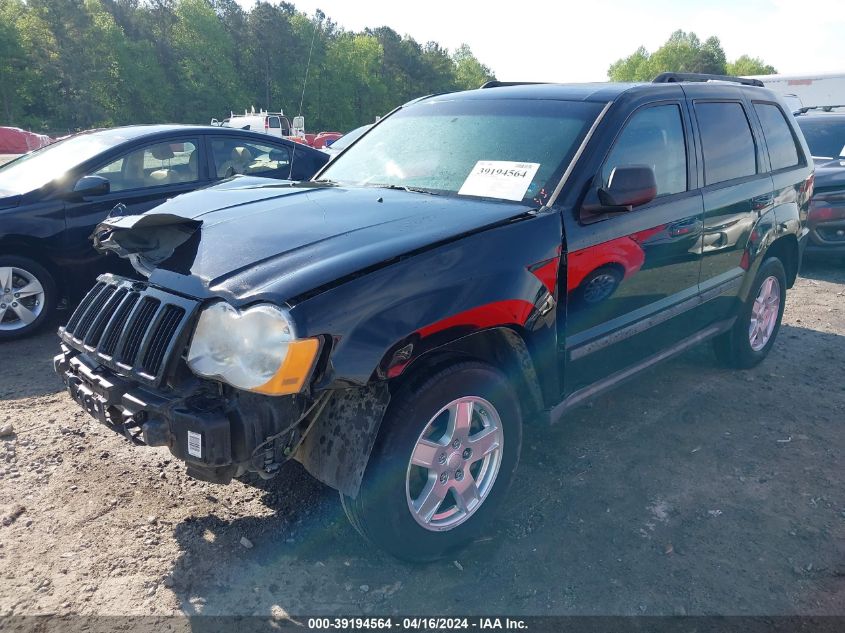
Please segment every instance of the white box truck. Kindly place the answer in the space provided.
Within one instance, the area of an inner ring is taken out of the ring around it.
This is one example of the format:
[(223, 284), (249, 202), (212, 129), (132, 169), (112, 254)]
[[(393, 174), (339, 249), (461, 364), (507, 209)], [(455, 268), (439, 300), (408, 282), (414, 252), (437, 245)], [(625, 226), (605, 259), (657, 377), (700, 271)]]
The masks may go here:
[(784, 96), (789, 106), (794, 110), (804, 106), (822, 106), (845, 105), (845, 72), (795, 75), (761, 75), (749, 77), (761, 80), (766, 87)]

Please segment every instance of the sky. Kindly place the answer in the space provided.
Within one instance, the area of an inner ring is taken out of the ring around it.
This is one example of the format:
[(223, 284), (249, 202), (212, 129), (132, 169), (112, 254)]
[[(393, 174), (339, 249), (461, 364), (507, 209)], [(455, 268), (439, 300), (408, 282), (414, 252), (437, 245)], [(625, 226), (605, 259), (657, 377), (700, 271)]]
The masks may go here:
[[(290, 0), (298, 9), (312, 16), (318, 7), (345, 30), (359, 31), (367, 27), (388, 26), (402, 35), (409, 35), (422, 44), (431, 39), (452, 50), (466, 42), (480, 61), (492, 69), (499, 80), (565, 82), (606, 81), (609, 64), (634, 52), (641, 45), (653, 53), (675, 30), (694, 31), (702, 41), (712, 35), (719, 37), (729, 62), (743, 54), (761, 58), (783, 74), (803, 74), (845, 71), (845, 0), (633, 0), (589, 0), (580, 2), (523, 0), (448, 1), (444, 0)], [(255, 0), (237, 0), (245, 8), (251, 7)]]

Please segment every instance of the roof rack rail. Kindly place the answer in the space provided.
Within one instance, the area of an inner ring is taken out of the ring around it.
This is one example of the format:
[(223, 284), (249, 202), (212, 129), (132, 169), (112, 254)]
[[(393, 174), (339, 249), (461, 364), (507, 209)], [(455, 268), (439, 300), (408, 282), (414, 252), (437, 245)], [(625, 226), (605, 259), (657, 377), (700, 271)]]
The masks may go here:
[(806, 113), (811, 110), (820, 110), (826, 112), (830, 112), (836, 108), (845, 108), (845, 105), (823, 105), (819, 106), (805, 106), (798, 109), (793, 114), (802, 114)]
[(763, 82), (758, 79), (754, 79), (734, 76), (713, 74), (664, 72), (653, 79), (652, 83), (700, 82), (717, 81), (723, 81), (737, 83), (750, 86), (764, 87)]
[(519, 81), (513, 82), (492, 80), (487, 82), (480, 86), (480, 89), (484, 89), (491, 88), (511, 86), (530, 85), (536, 85), (548, 83), (549, 82), (523, 82)]

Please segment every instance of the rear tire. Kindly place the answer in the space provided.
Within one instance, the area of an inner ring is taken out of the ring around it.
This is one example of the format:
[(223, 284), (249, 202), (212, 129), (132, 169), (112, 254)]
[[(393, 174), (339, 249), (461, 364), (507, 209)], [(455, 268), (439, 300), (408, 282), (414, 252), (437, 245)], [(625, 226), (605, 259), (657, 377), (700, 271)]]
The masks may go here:
[(58, 295), (55, 280), (48, 270), (36, 261), (24, 257), (5, 255), (0, 257), (0, 341), (13, 340), (33, 334), (41, 328), (53, 314), (57, 305)]
[(491, 366), (476, 362), (462, 362), (432, 374), (422, 385), (406, 385), (394, 395), (386, 413), (357, 497), (341, 496), (343, 507), (352, 525), (371, 543), (402, 559), (413, 561), (435, 560), (475, 539), (488, 528), (512, 480), (521, 449), (522, 417), (517, 395), (506, 378)]
[(780, 327), (785, 304), (787, 283), (783, 263), (775, 257), (770, 257), (763, 262), (756, 276), (747, 300), (741, 307), (736, 321), (731, 330), (714, 339), (714, 350), (721, 363), (732, 368), (747, 369), (756, 366), (767, 356), (777, 336)]

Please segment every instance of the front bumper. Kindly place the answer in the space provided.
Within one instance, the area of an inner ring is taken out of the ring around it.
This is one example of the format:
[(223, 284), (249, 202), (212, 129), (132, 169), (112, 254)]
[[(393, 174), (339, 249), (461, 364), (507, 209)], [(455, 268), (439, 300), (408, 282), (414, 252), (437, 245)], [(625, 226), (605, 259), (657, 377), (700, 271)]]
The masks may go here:
[[(235, 476), (248, 471), (272, 474), (278, 463), (285, 460), (283, 445), (280, 449), (274, 441), (259, 456), (255, 455), (258, 443), (285, 428), (292, 428), (299, 416), (299, 409), (292, 400), (272, 417), (262, 410), (262, 397), (231, 395), (227, 397), (214, 393), (199, 380), (178, 392), (153, 389), (124, 378), (85, 355), (63, 346), (63, 352), (54, 358), (54, 368), (75, 401), (96, 420), (135, 443), (150, 446), (167, 446), (174, 456), (186, 462), (189, 476), (217, 483), (227, 483)], [(284, 445), (285, 437), (279, 437), (280, 443)]]

